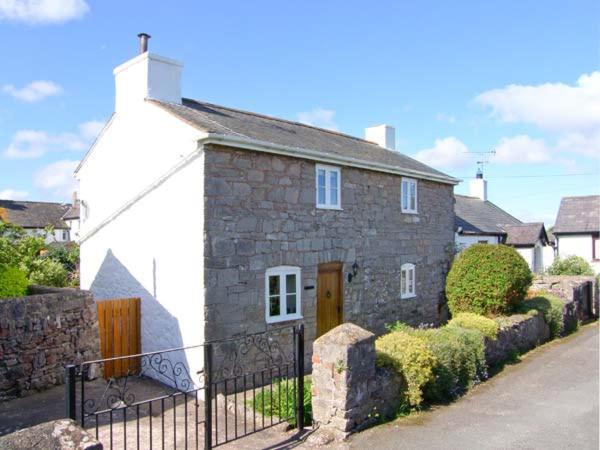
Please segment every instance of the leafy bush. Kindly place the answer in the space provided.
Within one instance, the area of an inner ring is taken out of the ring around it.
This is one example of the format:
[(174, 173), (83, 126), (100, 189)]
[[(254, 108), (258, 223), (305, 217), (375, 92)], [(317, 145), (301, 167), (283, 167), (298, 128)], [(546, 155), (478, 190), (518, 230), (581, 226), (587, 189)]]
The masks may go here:
[(446, 289), (449, 309), (453, 315), (463, 312), (470, 312), (486, 315), (496, 315), (509, 313), (521, 303), (532, 281), (532, 275), (527, 263), (518, 253), (515, 249), (504, 245), (497, 245), (475, 244), (461, 252), (454, 261), (447, 278)]
[(586, 260), (579, 256), (570, 256), (563, 259), (557, 257), (554, 261), (551, 266), (548, 267), (547, 272), (550, 275), (583, 275), (592, 276), (595, 274), (590, 264)]
[(463, 393), (479, 381), (487, 377), (487, 368), (485, 360), (485, 349), (483, 335), (479, 330), (467, 329), (456, 326), (446, 326), (438, 329), (418, 330), (414, 333), (424, 340), (429, 348), (435, 356), (436, 362), (433, 369), (434, 379), (426, 384), (424, 390), (425, 399), (430, 402), (435, 402), (451, 400)]
[(30, 276), (29, 274), (29, 279), (32, 284), (37, 284), (46, 286), (63, 287), (68, 285), (69, 272), (57, 261), (50, 258), (38, 258), (32, 262)]
[(0, 298), (23, 296), (27, 293), (28, 281), (26, 274), (18, 268), (16, 267), (4, 265), (0, 265)]
[(408, 333), (403, 331), (394, 331), (380, 337), (376, 340), (377, 364), (383, 366), (387, 366), (393, 368), (405, 382), (407, 387), (407, 395), (410, 405), (415, 406), (419, 406), (423, 400), (423, 389), (426, 384), (433, 380), (433, 368), (436, 364), (436, 360), (434, 355), (423, 340)]
[[(273, 389), (271, 393), (271, 387), (259, 391), (252, 399), (248, 401), (248, 405), (265, 416), (275, 416), (288, 421), (291, 426), (296, 428), (296, 420), (295, 409), (296, 401), (295, 397), (296, 393), (296, 383), (294, 379), (281, 378), (273, 381)], [(312, 421), (311, 380), (309, 377), (305, 377), (303, 398), (304, 406), (304, 423), (309, 425)]]
[(474, 329), (479, 331), (486, 337), (492, 340), (496, 339), (499, 328), (498, 324), (493, 320), (477, 314), (471, 313), (459, 313), (449, 321), (448, 326), (455, 326), (467, 329)]
[(550, 337), (554, 338), (561, 335), (563, 332), (563, 316), (564, 302), (556, 296), (541, 292), (536, 296), (525, 300), (516, 312), (523, 314), (530, 314), (533, 312), (538, 312), (542, 314), (550, 329)]

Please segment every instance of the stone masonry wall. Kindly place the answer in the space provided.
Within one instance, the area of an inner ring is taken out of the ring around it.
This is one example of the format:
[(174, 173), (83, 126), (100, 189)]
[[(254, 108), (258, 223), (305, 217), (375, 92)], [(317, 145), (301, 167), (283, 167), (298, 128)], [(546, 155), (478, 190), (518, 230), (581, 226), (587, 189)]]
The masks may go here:
[(100, 347), (96, 306), (89, 291), (31, 286), (31, 295), (24, 297), (8, 298), (0, 300), (0, 400), (27, 395), (35, 391), (64, 383), (64, 369), (67, 364), (100, 358)]
[[(264, 331), (267, 327), (265, 319), (264, 281), (266, 268), (282, 265), (300, 266), (301, 270), (302, 319), (306, 328), (307, 352), (309, 356), (316, 331), (316, 292), (318, 264), (333, 261), (343, 261), (343, 321), (355, 323), (378, 335), (385, 331), (385, 324), (399, 320), (413, 324), (438, 323), (443, 302), (444, 283), (453, 244), (453, 186), (422, 180), (418, 182), (418, 214), (402, 214), (400, 207), (400, 176), (341, 166), (341, 210), (316, 209), (315, 162), (282, 156), (211, 146), (205, 150), (205, 286), (205, 318), (207, 325), (206, 340), (216, 339), (247, 333)], [(416, 298), (400, 299), (400, 265), (413, 262), (416, 266)], [(355, 261), (359, 267), (357, 275), (350, 283), (346, 277)]]
[[(574, 316), (574, 320), (585, 320), (594, 317), (598, 317), (599, 305), (599, 293), (596, 278), (592, 276), (550, 276), (546, 275), (536, 277), (532, 284), (532, 290), (537, 291), (545, 291), (553, 294), (572, 304), (570, 313)], [(590, 306), (587, 296), (586, 283), (592, 284), (590, 288), (592, 297)]]

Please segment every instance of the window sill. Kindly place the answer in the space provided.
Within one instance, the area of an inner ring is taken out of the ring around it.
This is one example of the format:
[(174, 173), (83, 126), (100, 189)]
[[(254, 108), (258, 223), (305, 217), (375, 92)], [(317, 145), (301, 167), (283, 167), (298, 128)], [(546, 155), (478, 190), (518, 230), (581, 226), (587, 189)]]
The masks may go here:
[(416, 296), (416, 294), (404, 294), (406, 295), (401, 295), (401, 299), (408, 299), (415, 298)]
[(303, 318), (301, 314), (295, 314), (293, 315), (289, 315), (277, 317), (267, 317), (266, 319), (266, 323), (270, 324), (289, 321), (300, 320)]
[(317, 205), (316, 207), (317, 209), (332, 210), (336, 210), (341, 211), (344, 209), (338, 206), (331, 206), (321, 205)]
[(402, 214), (407, 214), (418, 215), (418, 211), (414, 210), (416, 211), (408, 210), (401, 210)]

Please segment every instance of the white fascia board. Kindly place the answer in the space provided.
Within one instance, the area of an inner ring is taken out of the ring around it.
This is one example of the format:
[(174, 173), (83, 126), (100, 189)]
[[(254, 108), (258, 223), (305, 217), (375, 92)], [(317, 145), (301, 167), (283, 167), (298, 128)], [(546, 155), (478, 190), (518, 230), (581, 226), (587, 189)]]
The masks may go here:
[(251, 139), (215, 133), (208, 133), (207, 137), (198, 140), (200, 145), (213, 144), (229, 146), (262, 152), (270, 153), (312, 160), (324, 163), (353, 167), (404, 176), (410, 176), (416, 178), (428, 180), (451, 185), (456, 185), (462, 180), (447, 176), (440, 176), (415, 170), (400, 168), (396, 166), (327, 153), (302, 148), (279, 145)]

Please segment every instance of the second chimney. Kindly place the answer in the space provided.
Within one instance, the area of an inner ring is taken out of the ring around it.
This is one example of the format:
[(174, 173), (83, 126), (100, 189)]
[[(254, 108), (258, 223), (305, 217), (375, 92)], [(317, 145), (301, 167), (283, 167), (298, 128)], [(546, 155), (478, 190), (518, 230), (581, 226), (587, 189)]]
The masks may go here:
[(391, 126), (383, 124), (381, 125), (369, 127), (365, 129), (365, 140), (375, 143), (380, 146), (387, 149), (391, 150), (395, 150), (395, 128)]
[(149, 34), (145, 33), (140, 33), (139, 32), (138, 37), (140, 40), (140, 54), (146, 53), (148, 50), (148, 41), (151, 37)]

